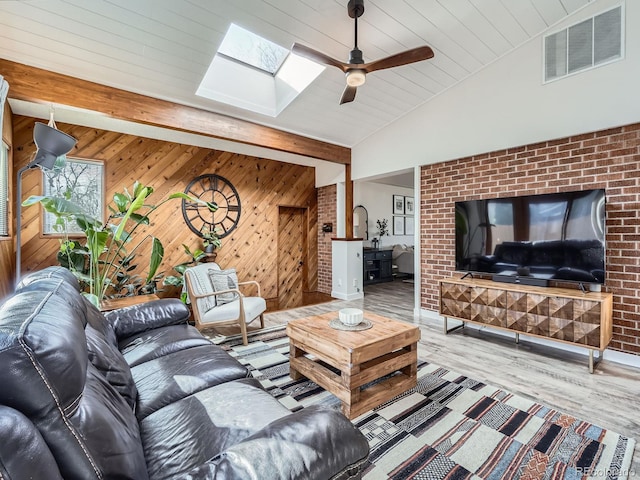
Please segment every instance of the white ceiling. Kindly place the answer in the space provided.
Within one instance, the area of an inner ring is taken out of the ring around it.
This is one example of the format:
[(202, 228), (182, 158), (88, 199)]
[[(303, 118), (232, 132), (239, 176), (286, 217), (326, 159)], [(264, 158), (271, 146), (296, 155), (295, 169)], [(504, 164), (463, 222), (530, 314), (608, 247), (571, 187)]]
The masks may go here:
[(0, 4), (0, 57), (95, 82), (175, 102), (226, 114), (349, 147), (353, 146), (421, 104), (478, 71), (587, 4), (592, 0), (365, 0), (365, 14), (359, 21), (359, 46), (367, 62), (425, 44), (433, 48), (436, 56), (431, 60), (370, 74), (353, 103), (338, 105), (344, 85), (344, 75), (337, 68), (329, 67), (276, 119), (194, 96), (195, 92), (230, 23), (234, 22), (285, 47), (298, 41), (346, 62), (353, 43), (353, 20), (347, 16), (345, 0), (4, 0)]

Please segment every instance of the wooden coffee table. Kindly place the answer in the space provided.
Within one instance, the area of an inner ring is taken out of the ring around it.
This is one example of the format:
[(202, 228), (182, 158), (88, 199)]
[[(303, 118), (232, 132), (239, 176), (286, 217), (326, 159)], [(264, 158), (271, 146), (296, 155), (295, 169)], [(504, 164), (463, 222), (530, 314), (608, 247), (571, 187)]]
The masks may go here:
[[(339, 317), (337, 312), (303, 318), (289, 322), (286, 330), (290, 340), (290, 377), (295, 380), (305, 377), (313, 381), (340, 399), (342, 403), (342, 411), (350, 420), (408, 390), (416, 386), (417, 362), (417, 343), (420, 338), (420, 332), (417, 326), (364, 311), (364, 318), (372, 322), (372, 328), (360, 331), (341, 331), (328, 326), (330, 321)], [(373, 385), (366, 384), (398, 371), (398, 373)]]

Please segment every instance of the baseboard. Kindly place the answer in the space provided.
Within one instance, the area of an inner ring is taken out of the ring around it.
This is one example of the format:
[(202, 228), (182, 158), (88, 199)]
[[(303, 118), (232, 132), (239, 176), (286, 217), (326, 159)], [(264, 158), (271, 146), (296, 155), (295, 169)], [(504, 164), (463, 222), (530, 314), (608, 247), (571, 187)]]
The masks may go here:
[(364, 298), (364, 292), (359, 292), (350, 294), (346, 294), (343, 292), (332, 291), (331, 294), (332, 297), (342, 300), (346, 300), (348, 301), (360, 299)]
[[(576, 346), (558, 342), (549, 341), (536, 337), (527, 336), (525, 333), (520, 332), (520, 338), (531, 343), (547, 346), (566, 351), (588, 356), (588, 349), (584, 347)], [(603, 358), (610, 361), (637, 368), (640, 368), (640, 356), (607, 349), (603, 352)], [(443, 327), (443, 320), (438, 312), (424, 309), (420, 309), (419, 319), (426, 323)], [(485, 329), (494, 334), (509, 338), (513, 338), (514, 334), (498, 329), (493, 329), (489, 326), (483, 326), (467, 322), (464, 327), (479, 330)], [(463, 322), (453, 319), (449, 319), (448, 322), (450, 328), (462, 323)]]

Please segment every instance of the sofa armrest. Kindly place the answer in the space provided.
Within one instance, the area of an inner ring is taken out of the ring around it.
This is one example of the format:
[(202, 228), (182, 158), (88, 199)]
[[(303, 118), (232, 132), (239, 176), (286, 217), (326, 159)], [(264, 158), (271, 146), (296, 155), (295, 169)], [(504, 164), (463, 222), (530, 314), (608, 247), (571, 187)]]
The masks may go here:
[(368, 460), (369, 448), (367, 440), (357, 428), (338, 411), (316, 406), (311, 406), (276, 420), (243, 441), (230, 447), (206, 464), (191, 472), (186, 478), (194, 479), (207, 478), (275, 480), (278, 479), (360, 479), (361, 472)]
[(53, 455), (38, 430), (29, 419), (20, 412), (9, 407), (0, 405), (0, 448), (0, 479), (23, 480), (38, 478), (44, 478), (54, 480), (59, 480), (63, 479)]
[(190, 314), (188, 307), (179, 300), (172, 298), (156, 300), (111, 311), (105, 313), (105, 316), (113, 326), (118, 339), (125, 338), (144, 331), (172, 325), (184, 324), (188, 321)]
[(414, 251), (402, 251), (393, 261), (394, 265), (398, 266), (398, 273), (410, 274), (414, 274)]

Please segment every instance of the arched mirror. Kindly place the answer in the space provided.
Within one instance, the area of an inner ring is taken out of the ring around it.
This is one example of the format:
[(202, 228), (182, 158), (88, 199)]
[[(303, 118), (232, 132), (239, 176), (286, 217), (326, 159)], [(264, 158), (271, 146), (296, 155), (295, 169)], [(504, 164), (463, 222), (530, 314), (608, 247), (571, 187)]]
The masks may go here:
[(353, 211), (353, 218), (354, 238), (363, 238), (364, 240), (368, 240), (368, 212), (366, 208), (362, 205), (357, 205)]

